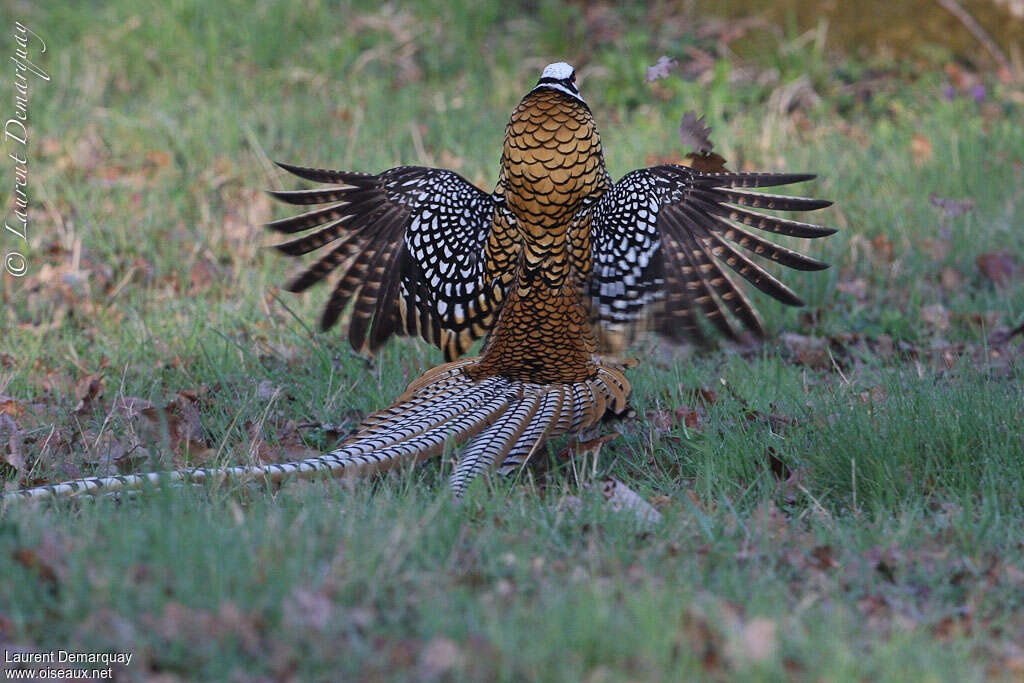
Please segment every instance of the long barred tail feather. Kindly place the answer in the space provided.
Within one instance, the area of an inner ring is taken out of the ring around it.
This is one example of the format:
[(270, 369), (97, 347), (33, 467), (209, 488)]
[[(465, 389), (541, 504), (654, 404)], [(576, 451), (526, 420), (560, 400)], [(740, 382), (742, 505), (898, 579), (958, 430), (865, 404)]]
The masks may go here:
[(536, 384), (494, 375), (473, 381), (462, 370), (479, 359), (470, 358), (439, 366), (412, 383), (395, 405), (367, 416), (357, 433), (335, 450), (324, 455), (290, 463), (159, 472), (83, 479), (17, 491), (0, 496), (0, 503), (16, 499), (38, 499), (68, 497), (83, 493), (99, 494), (165, 485), (212, 482), (282, 481), (290, 477), (311, 478), (320, 475), (353, 476), (385, 471), (410, 462), (418, 462), (441, 454), (447, 447), (470, 443), (459, 458), (450, 482), (451, 493), (458, 499), (474, 479), (501, 466), (506, 473), (523, 464), (545, 439), (591, 427), (600, 420), (607, 408), (623, 409), (631, 387), (616, 363), (598, 364), (595, 378), (572, 384)]

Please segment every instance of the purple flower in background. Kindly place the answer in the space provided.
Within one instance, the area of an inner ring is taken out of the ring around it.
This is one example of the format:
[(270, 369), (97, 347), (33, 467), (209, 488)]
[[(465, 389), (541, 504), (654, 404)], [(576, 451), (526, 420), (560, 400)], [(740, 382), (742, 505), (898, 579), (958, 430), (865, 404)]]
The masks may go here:
[(955, 99), (956, 95), (955, 91), (952, 85), (948, 83), (944, 83), (942, 87), (942, 93), (944, 97), (947, 101), (951, 101)]
[(977, 84), (972, 88), (971, 92), (972, 96), (976, 102), (980, 103), (984, 101), (986, 97), (986, 90), (983, 84)]

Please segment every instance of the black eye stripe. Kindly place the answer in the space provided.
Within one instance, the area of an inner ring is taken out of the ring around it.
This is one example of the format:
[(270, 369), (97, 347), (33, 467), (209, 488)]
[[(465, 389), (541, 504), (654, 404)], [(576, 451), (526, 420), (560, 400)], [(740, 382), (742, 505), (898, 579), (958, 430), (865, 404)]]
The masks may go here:
[(566, 79), (558, 79), (550, 77), (543, 77), (538, 81), (538, 85), (547, 84), (558, 84), (575, 91), (577, 90), (575, 83), (575, 78), (574, 75)]

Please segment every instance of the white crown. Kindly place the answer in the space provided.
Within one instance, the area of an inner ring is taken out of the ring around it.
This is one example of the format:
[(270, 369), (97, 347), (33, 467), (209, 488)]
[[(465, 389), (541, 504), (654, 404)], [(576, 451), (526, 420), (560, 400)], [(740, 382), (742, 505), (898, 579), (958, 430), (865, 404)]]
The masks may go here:
[(543, 70), (541, 78), (552, 78), (558, 80), (568, 79), (574, 72), (574, 68), (570, 64), (563, 62), (551, 63)]

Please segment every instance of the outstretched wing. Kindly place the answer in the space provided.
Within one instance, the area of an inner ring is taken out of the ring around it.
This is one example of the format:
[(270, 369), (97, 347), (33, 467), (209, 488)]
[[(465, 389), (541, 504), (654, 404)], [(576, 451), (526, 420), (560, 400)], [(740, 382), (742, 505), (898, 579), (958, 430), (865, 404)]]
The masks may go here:
[(747, 226), (770, 233), (811, 238), (833, 234), (834, 229), (759, 213), (746, 208), (799, 211), (829, 207), (829, 201), (766, 194), (742, 189), (786, 185), (814, 178), (805, 174), (744, 173), (704, 173), (680, 165), (665, 165), (629, 172), (597, 201), (591, 209), (593, 268), (589, 291), (595, 315), (609, 343), (621, 346), (622, 336), (644, 319), (658, 332), (674, 339), (703, 339), (701, 316), (729, 338), (737, 339), (744, 330), (762, 338), (762, 323), (749, 299), (723, 268), (723, 264), (763, 292), (784, 303), (802, 306), (802, 300), (788, 287), (737, 248), (797, 270), (821, 270), (828, 265), (774, 243), (742, 227)]
[(450, 360), (466, 351), (474, 311), (480, 307), (483, 269), (482, 252), (496, 209), (492, 197), (452, 171), (410, 166), (395, 168), (376, 174), (323, 170), (279, 164), (284, 169), (307, 180), (338, 185), (327, 189), (269, 192), (275, 198), (295, 205), (328, 205), (302, 214), (268, 223), (267, 227), (282, 233), (312, 232), (275, 246), (282, 252), (295, 256), (326, 248), (322, 255), (286, 285), (287, 291), (302, 292), (337, 270), (337, 280), (320, 320), (320, 328), (327, 331), (353, 301), (348, 340), (357, 352), (372, 352), (384, 344), (393, 333), (418, 335), (443, 349)]

